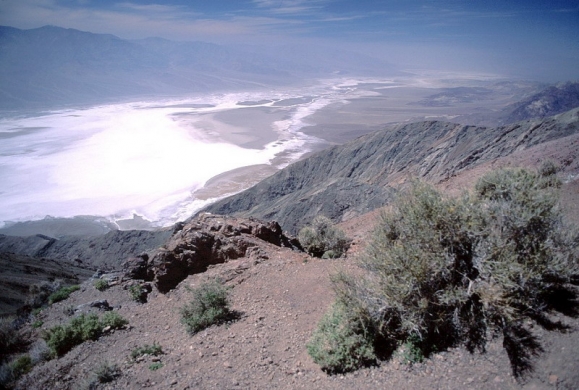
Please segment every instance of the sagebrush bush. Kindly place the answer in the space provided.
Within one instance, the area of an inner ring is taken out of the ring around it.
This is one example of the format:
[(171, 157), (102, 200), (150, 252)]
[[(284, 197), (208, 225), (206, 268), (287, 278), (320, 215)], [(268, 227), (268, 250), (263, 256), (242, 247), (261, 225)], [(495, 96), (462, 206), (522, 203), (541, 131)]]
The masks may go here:
[(103, 279), (96, 279), (98, 280), (94, 281), (93, 285), (96, 289), (100, 291), (104, 291), (109, 288), (109, 283), (107, 280)]
[(227, 319), (230, 313), (227, 288), (219, 282), (215, 281), (206, 282), (198, 287), (190, 290), (194, 298), (186, 305), (181, 310), (181, 321), (186, 327), (188, 332), (192, 334), (196, 333), (212, 325), (221, 323)]
[(148, 355), (152, 356), (156, 356), (160, 355), (164, 353), (161, 346), (155, 342), (152, 345), (146, 344), (141, 347), (136, 348), (131, 351), (131, 358), (134, 360), (142, 356)]
[[(458, 198), (446, 197), (428, 185), (417, 183), (395, 203), (392, 212), (383, 214), (360, 261), (364, 276), (339, 275), (333, 280), (338, 301), (361, 322), (371, 324), (377, 337), (391, 341), (385, 345), (403, 345), (408, 342), (423, 355), (462, 343), (470, 350), (484, 350), (489, 335), (500, 334), (505, 338), (505, 345), (518, 340), (512, 335), (521, 334), (524, 319), (547, 321), (543, 313), (552, 307), (552, 294), (562, 291), (572, 275), (578, 273), (575, 249), (578, 237), (576, 231), (563, 224), (561, 214), (556, 205), (558, 180), (546, 173), (557, 171), (546, 167), (540, 174), (518, 169), (493, 172), (479, 179), (473, 194), (465, 194)], [(523, 367), (511, 353), (515, 348), (508, 349), (515, 374), (520, 374)]]
[(133, 300), (137, 302), (144, 303), (146, 300), (147, 294), (146, 292), (140, 284), (135, 284), (129, 287), (129, 293), (132, 299)]
[(345, 252), (349, 245), (349, 241), (346, 237), (343, 231), (336, 227), (331, 220), (323, 216), (318, 216), (313, 219), (311, 225), (305, 227), (300, 230), (298, 236), (300, 243), (309, 254), (316, 257), (333, 258), (340, 258)]
[(85, 341), (98, 339), (102, 334), (103, 329), (109, 325), (112, 329), (117, 329), (127, 324), (129, 322), (115, 312), (106, 312), (101, 319), (95, 314), (81, 314), (80, 316), (72, 318), (68, 324), (64, 325), (57, 325), (44, 332), (43, 337), (54, 356), (61, 356), (77, 345)]
[(365, 364), (374, 362), (376, 358), (374, 351), (374, 339), (369, 329), (365, 328), (358, 318), (351, 316), (344, 305), (336, 302), (324, 316), (306, 346), (308, 351), (314, 362), (320, 365), (323, 370), (332, 373), (345, 372), (354, 370)]
[(79, 290), (80, 286), (76, 285), (72, 285), (72, 286), (63, 287), (52, 293), (48, 298), (49, 305), (66, 299), (75, 291)]

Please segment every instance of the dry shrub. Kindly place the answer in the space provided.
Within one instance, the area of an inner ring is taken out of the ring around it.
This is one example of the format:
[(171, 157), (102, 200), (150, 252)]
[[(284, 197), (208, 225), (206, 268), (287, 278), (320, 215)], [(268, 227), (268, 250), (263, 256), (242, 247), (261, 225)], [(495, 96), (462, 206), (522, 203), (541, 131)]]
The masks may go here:
[(374, 346), (376, 354), (389, 355), (392, 351), (378, 350), (387, 346), (410, 344), (426, 356), (435, 351), (463, 343), (471, 352), (477, 349), (483, 352), (489, 336), (502, 335), (516, 376), (530, 367), (529, 359), (520, 357), (533, 355), (540, 347), (536, 343), (520, 344), (518, 335), (525, 334), (524, 320), (533, 320), (545, 326), (549, 321), (545, 313), (555, 308), (553, 297), (567, 296), (570, 305), (574, 294), (560, 294), (568, 289), (571, 278), (578, 273), (576, 254), (577, 231), (565, 225), (557, 205), (556, 190), (560, 182), (552, 175), (557, 170), (547, 167), (535, 173), (520, 169), (496, 171), (485, 176), (477, 183), (474, 193), (455, 198), (446, 197), (427, 184), (417, 183), (396, 202), (391, 213), (383, 214), (360, 261), (364, 276), (337, 275), (333, 281), (338, 301), (361, 322), (369, 324), (374, 331)]

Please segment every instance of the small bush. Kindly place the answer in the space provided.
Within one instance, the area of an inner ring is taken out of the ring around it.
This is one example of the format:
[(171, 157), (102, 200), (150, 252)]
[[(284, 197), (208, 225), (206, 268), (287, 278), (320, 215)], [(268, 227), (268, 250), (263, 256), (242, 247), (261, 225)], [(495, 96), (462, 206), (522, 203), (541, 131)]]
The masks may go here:
[(44, 333), (42, 337), (45, 339), (54, 356), (61, 356), (77, 345), (85, 341), (98, 339), (102, 334), (102, 330), (109, 325), (113, 329), (122, 327), (129, 322), (115, 312), (106, 312), (100, 320), (96, 314), (82, 315), (74, 318), (66, 325), (58, 325), (53, 327)]
[(116, 364), (111, 364), (108, 362), (102, 362), (99, 366), (94, 372), (95, 380), (99, 383), (108, 383), (114, 381), (121, 374), (120, 370)]
[(349, 315), (346, 308), (341, 303), (336, 303), (322, 319), (307, 345), (308, 352), (315, 362), (320, 365), (323, 370), (333, 373), (351, 371), (376, 360), (373, 343), (374, 339), (359, 320)]
[(131, 358), (134, 360), (142, 356), (148, 355), (152, 356), (156, 356), (160, 355), (164, 353), (161, 346), (158, 343), (157, 345), (154, 341), (153, 345), (151, 345), (145, 344), (144, 346), (136, 348), (135, 349), (131, 351)]
[(49, 296), (59, 289), (61, 286), (60, 281), (50, 282), (45, 281), (38, 284), (34, 284), (29, 287), (28, 297), (26, 301), (27, 305), (37, 310), (41, 310), (41, 308), (48, 300)]
[(21, 376), (31, 371), (33, 364), (30, 356), (26, 355), (22, 355), (17, 358), (13, 360), (9, 363), (5, 363), (0, 366), (0, 388), (11, 388), (10, 385), (14, 382), (18, 380)]
[(23, 375), (31, 371), (33, 367), (32, 358), (28, 355), (21, 355), (12, 362), (10, 364), (10, 369), (11, 367), (13, 377), (16, 379), (20, 378)]
[(73, 286), (63, 287), (51, 294), (48, 298), (49, 304), (52, 304), (61, 301), (65, 300), (75, 291), (79, 290), (81, 286), (75, 285), (71, 285)]
[(104, 291), (109, 288), (109, 283), (107, 280), (103, 279), (97, 279), (93, 284), (93, 285), (96, 289), (100, 291)]
[(31, 326), (34, 328), (40, 328), (43, 324), (44, 322), (41, 320), (34, 320), (36, 321), (32, 322)]
[(109, 326), (113, 329), (118, 329), (128, 324), (128, 320), (122, 317), (118, 312), (114, 311), (111, 311), (104, 313), (101, 319), (101, 324), (103, 328)]
[(141, 285), (137, 284), (136, 284), (129, 287), (129, 293), (131, 297), (132, 300), (142, 303), (146, 301), (146, 296), (147, 296), (146, 292), (142, 287)]
[(151, 364), (150, 364), (148, 368), (152, 371), (155, 371), (163, 367), (163, 363), (161, 362), (155, 362)]
[(121, 370), (116, 364), (112, 364), (105, 361), (98, 366), (93, 372), (91, 376), (82, 384), (81, 389), (84, 390), (95, 390), (98, 388), (98, 384), (104, 383), (108, 383), (112, 382), (118, 378), (121, 374)]
[(316, 257), (331, 258), (340, 258), (345, 252), (349, 245), (349, 241), (342, 230), (336, 228), (331, 220), (322, 216), (316, 216), (312, 222), (312, 224), (301, 229), (298, 236), (299, 241), (305, 250), (311, 255)]
[(191, 290), (193, 297), (192, 301), (181, 309), (181, 321), (186, 327), (188, 332), (192, 334), (196, 333), (212, 325), (221, 323), (227, 319), (230, 313), (227, 288), (217, 281), (211, 281), (203, 284), (197, 288)]
[(37, 339), (32, 345), (28, 353), (32, 360), (32, 363), (35, 364), (45, 361), (50, 360), (51, 356), (51, 351), (43, 339)]
[(19, 347), (22, 342), (22, 339), (16, 325), (16, 319), (12, 316), (7, 317), (0, 317), (0, 360), (3, 361), (8, 354), (15, 351)]

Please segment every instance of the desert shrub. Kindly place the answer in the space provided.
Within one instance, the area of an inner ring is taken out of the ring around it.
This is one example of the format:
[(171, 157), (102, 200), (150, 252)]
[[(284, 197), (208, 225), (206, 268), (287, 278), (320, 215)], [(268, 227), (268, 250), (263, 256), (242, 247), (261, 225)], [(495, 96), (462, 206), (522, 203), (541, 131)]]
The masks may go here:
[(375, 331), (373, 335), (391, 341), (385, 344), (407, 346), (416, 357), (427, 356), (434, 351), (461, 344), (471, 350), (484, 351), (488, 336), (502, 334), (516, 376), (524, 369), (511, 351), (524, 351), (513, 346), (527, 338), (515, 336), (524, 333), (524, 320), (534, 320), (543, 325), (548, 321), (544, 313), (553, 308), (553, 295), (563, 291), (571, 276), (578, 272), (574, 250), (578, 237), (575, 230), (564, 225), (556, 203), (557, 180), (549, 176), (518, 169), (493, 172), (480, 179), (473, 194), (454, 198), (446, 197), (428, 185), (417, 183), (395, 203), (392, 212), (383, 214), (360, 261), (363, 275), (339, 275), (333, 279), (338, 301), (362, 323), (368, 323)]
[(15, 379), (19, 378), (23, 375), (31, 371), (33, 367), (33, 363), (31, 357), (26, 354), (20, 356), (10, 363), (10, 367), (12, 371), (12, 374)]
[(119, 328), (129, 322), (115, 312), (106, 312), (101, 320), (96, 314), (91, 314), (87, 315), (83, 314), (74, 318), (66, 325), (57, 325), (51, 328), (42, 335), (54, 356), (61, 356), (77, 345), (85, 341), (98, 339), (102, 334), (102, 330), (109, 325), (112, 328)]
[(142, 356), (148, 355), (153, 356), (157, 356), (163, 354), (163, 352), (162, 347), (154, 342), (153, 345), (145, 344), (144, 346), (136, 348), (135, 349), (131, 351), (131, 358), (134, 360)]
[(190, 302), (181, 309), (181, 321), (186, 327), (188, 332), (192, 334), (196, 333), (212, 325), (221, 323), (227, 319), (230, 313), (227, 288), (217, 281), (206, 282), (198, 287), (190, 290), (194, 298)]
[(104, 361), (94, 370), (88, 379), (84, 381), (84, 382), (80, 388), (83, 390), (90, 390), (97, 389), (99, 384), (104, 383), (108, 383), (112, 382), (118, 378), (121, 374), (121, 370), (116, 364), (112, 364), (106, 361)]
[(33, 364), (35, 364), (51, 359), (51, 350), (43, 339), (38, 339), (33, 343), (28, 352)]
[(108, 383), (114, 381), (120, 374), (120, 370), (116, 364), (112, 364), (108, 362), (102, 362), (97, 368), (94, 373), (95, 380), (99, 383)]
[(121, 316), (118, 312), (114, 311), (107, 311), (101, 318), (101, 324), (103, 328), (109, 326), (113, 329), (118, 329), (128, 324), (128, 320)]
[(8, 354), (15, 351), (22, 343), (22, 338), (20, 334), (16, 325), (16, 318), (13, 316), (6, 317), (0, 317), (0, 361), (3, 361)]
[(161, 362), (155, 362), (151, 364), (150, 364), (148, 368), (152, 371), (155, 371), (163, 367), (163, 363)]
[(68, 298), (72, 292), (76, 291), (80, 289), (80, 286), (76, 285), (72, 285), (72, 286), (63, 287), (59, 289), (53, 293), (48, 297), (49, 304), (52, 304), (57, 302), (62, 301)]
[(9, 362), (10, 363), (5, 363), (0, 366), (0, 388), (9, 388), (23, 375), (29, 372), (33, 367), (33, 363), (29, 355), (22, 355)]
[(361, 324), (360, 319), (349, 315), (345, 306), (340, 303), (335, 303), (321, 320), (307, 345), (308, 352), (315, 362), (320, 365), (322, 369), (331, 373), (352, 371), (368, 363), (374, 362), (376, 358), (374, 351), (374, 339), (369, 330)]
[(331, 220), (323, 216), (316, 216), (310, 225), (303, 228), (299, 231), (298, 239), (305, 250), (311, 255), (316, 257), (333, 258), (341, 257), (345, 252), (349, 245), (349, 241), (342, 230), (338, 229)]
[(129, 287), (129, 293), (131, 297), (132, 300), (142, 303), (146, 301), (146, 296), (147, 296), (146, 292), (142, 287), (142, 286), (138, 284), (135, 284)]
[(59, 289), (61, 285), (59, 281), (50, 282), (46, 281), (40, 283), (31, 285), (29, 288), (28, 296), (26, 302), (27, 305), (38, 310), (42, 310), (39, 308), (44, 305), (48, 300), (49, 296)]
[(93, 285), (96, 289), (100, 291), (104, 291), (109, 288), (109, 283), (107, 280), (103, 279), (97, 279), (93, 284)]

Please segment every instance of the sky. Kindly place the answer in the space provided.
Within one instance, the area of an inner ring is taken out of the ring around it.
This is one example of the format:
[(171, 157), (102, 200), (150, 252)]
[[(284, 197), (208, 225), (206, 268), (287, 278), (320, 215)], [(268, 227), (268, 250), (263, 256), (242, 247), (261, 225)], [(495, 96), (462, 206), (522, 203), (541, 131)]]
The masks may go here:
[(405, 68), (451, 70), (467, 70), (503, 73), (562, 81), (570, 79), (579, 80), (579, 0), (302, 0), (176, 0), (158, 1), (68, 0), (0, 0), (0, 24), (25, 29), (51, 25), (99, 33), (109, 33), (129, 40), (153, 36), (182, 41), (204, 41), (225, 44), (249, 43), (254, 44), (322, 44), (354, 49), (388, 60)]

